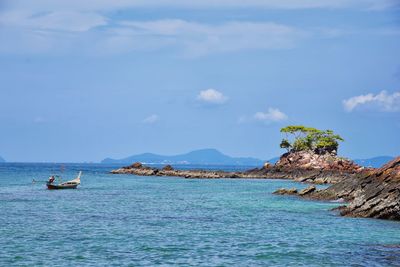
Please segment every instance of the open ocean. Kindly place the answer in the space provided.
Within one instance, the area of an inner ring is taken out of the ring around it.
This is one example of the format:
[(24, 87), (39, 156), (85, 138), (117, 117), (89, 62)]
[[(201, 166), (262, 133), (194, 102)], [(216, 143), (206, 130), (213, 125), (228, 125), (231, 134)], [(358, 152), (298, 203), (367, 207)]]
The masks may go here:
[(32, 179), (45, 181), (51, 173), (59, 173), (61, 164), (7, 163), (0, 165), (0, 266), (207, 266), (400, 266), (400, 222), (341, 217), (331, 210), (337, 203), (307, 201), (289, 196), (276, 196), (271, 193), (281, 187), (304, 187), (308, 185), (284, 180), (247, 180), (239, 179), (193, 180), (170, 177), (143, 177), (128, 175), (112, 175), (107, 173), (118, 166), (94, 164), (65, 164), (64, 180), (74, 177), (79, 170), (83, 170), (82, 183), (78, 190), (48, 191), (42, 181), (32, 185)]

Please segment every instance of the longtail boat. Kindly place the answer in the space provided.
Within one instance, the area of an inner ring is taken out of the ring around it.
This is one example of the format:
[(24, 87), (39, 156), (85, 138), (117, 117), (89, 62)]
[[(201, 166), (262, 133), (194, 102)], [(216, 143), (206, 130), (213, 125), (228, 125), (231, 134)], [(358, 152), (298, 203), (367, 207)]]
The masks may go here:
[(80, 180), (82, 172), (80, 171), (78, 175), (75, 179), (65, 182), (61, 182), (56, 184), (55, 181), (57, 179), (61, 181), (61, 177), (57, 176), (51, 176), (47, 182), (46, 181), (47, 188), (51, 190), (58, 189), (76, 189), (79, 184), (80, 186)]

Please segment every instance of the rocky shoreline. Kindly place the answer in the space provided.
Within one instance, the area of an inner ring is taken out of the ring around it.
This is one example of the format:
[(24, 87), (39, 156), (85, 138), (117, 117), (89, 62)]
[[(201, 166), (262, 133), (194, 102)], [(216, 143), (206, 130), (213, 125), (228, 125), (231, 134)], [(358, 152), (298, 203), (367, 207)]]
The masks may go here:
[(172, 166), (168, 165), (163, 168), (154, 168), (145, 166), (138, 162), (126, 167), (111, 171), (114, 174), (130, 174), (142, 176), (171, 176), (195, 179), (208, 179), (231, 178), (254, 179), (289, 179), (301, 182), (320, 184), (333, 184), (352, 177), (366, 170), (349, 160), (340, 158), (330, 155), (317, 155), (313, 153), (305, 152), (298, 152), (294, 153), (289, 153), (282, 155), (279, 161), (274, 165), (267, 163), (261, 168), (257, 168), (239, 172), (216, 171), (206, 170), (175, 170)]
[(169, 176), (180, 177), (188, 179), (216, 179), (225, 178), (258, 179), (289, 179), (301, 182), (320, 184), (333, 184), (351, 177), (356, 173), (352, 172), (325, 170), (306, 170), (298, 168), (294, 169), (266, 168), (259, 168), (241, 172), (212, 171), (208, 170), (183, 170), (151, 168), (146, 166), (136, 167), (127, 166), (110, 172), (113, 174), (131, 174), (141, 176)]
[(275, 194), (286, 195), (297, 195), (308, 199), (317, 200), (328, 200), (348, 203), (347, 205), (341, 206), (337, 209), (342, 216), (374, 218), (381, 219), (400, 220), (400, 156), (378, 169), (372, 170), (343, 180), (323, 190), (310, 189), (305, 193), (298, 192), (296, 188), (286, 189), (283, 188), (276, 191)]
[(285, 153), (275, 165), (266, 163), (263, 167), (240, 172), (236, 172), (201, 170), (177, 170), (168, 165), (163, 168), (153, 168), (137, 163), (110, 172), (114, 174), (130, 174), (142, 176), (172, 176), (190, 179), (208, 179), (231, 178), (254, 179), (291, 179), (295, 181), (317, 184), (333, 184), (326, 189), (319, 190), (313, 185), (301, 190), (294, 188), (277, 190), (274, 194), (285, 195), (293, 195), (312, 200), (327, 200), (347, 203), (347, 205), (337, 208), (342, 216), (365, 217), (383, 219), (400, 220), (400, 156), (378, 169), (364, 168), (359, 166), (348, 160), (328, 155), (317, 155), (307, 152)]

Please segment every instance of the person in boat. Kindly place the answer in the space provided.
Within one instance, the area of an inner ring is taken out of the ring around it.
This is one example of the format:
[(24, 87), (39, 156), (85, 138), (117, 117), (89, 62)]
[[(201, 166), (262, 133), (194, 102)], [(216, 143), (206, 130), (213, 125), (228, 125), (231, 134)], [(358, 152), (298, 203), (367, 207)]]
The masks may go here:
[(54, 176), (50, 176), (49, 180), (48, 181), (49, 184), (51, 184), (55, 181), (55, 177)]

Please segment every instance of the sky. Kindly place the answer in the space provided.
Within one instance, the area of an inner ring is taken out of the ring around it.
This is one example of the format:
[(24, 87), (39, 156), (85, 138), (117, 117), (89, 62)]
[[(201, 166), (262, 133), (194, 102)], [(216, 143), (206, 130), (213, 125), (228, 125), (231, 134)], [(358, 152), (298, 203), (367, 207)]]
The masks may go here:
[(267, 159), (283, 154), (279, 144), (282, 137), (279, 130), (286, 125), (299, 124), (324, 129), (332, 129), (345, 139), (338, 150), (340, 155), (352, 158), (366, 158), (381, 155), (400, 155), (400, 2), (396, 0), (341, 0), (331, 1), (309, 0), (212, 0), (116, 0), (112, 1), (100, 0), (31, 0), (0, 0), (0, 155), (8, 161), (37, 162), (97, 162), (107, 157), (120, 158), (146, 152), (172, 155), (203, 148), (215, 148), (230, 156), (248, 156)]

